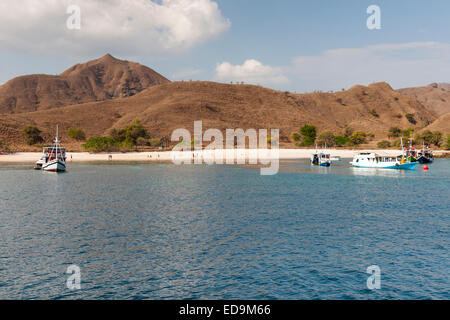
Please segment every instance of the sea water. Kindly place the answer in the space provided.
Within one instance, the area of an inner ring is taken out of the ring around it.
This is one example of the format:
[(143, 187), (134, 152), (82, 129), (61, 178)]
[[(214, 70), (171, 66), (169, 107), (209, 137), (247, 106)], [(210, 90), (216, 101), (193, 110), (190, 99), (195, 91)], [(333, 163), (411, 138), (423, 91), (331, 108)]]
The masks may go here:
[[(282, 162), (279, 175), (261, 177), (258, 170), (252, 167), (160, 164), (68, 164), (68, 173), (58, 174), (31, 170), (32, 166), (23, 164), (0, 165), (0, 299), (449, 299), (450, 161), (438, 159), (426, 173), (420, 166), (415, 170), (404, 171), (350, 168), (347, 159), (329, 168), (311, 167), (307, 161)], [(81, 289), (70, 290), (67, 284), (69, 266), (79, 266)], [(380, 290), (370, 290), (367, 284), (369, 266), (378, 266), (380, 271)]]

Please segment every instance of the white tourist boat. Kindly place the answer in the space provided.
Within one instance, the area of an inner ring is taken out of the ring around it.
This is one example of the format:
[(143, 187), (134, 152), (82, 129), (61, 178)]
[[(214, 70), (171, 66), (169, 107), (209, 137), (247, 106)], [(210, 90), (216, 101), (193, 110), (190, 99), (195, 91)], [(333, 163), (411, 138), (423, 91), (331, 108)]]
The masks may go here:
[(386, 155), (379, 155), (375, 153), (360, 153), (355, 156), (353, 161), (349, 163), (355, 167), (364, 168), (370, 168), (393, 169), (399, 169), (410, 170), (415, 168), (419, 164), (416, 162), (410, 162), (405, 159), (406, 158), (388, 156)]
[[(316, 144), (316, 151), (311, 157), (310, 162), (311, 160), (311, 165), (316, 166), (326, 167), (330, 167), (331, 165), (331, 158), (330, 154), (325, 152), (326, 151), (320, 152), (319, 152)], [(326, 149), (326, 143), (325, 145), (325, 151)]]
[(40, 160), (37, 161), (35, 168), (37, 169), (41, 169), (45, 171), (56, 172), (62, 172), (66, 171), (66, 152), (65, 148), (60, 147), (58, 137), (58, 127), (57, 125), (56, 138), (53, 146), (49, 147), (43, 147), (43, 154)]

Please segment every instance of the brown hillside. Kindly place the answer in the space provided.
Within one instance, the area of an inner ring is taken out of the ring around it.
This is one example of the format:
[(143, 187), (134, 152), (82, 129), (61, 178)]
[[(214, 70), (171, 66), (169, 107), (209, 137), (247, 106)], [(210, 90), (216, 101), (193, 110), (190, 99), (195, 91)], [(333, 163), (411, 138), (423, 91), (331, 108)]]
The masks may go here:
[[(388, 129), (392, 126), (407, 127), (412, 126), (403, 115), (411, 112), (417, 121), (417, 129), (432, 121), (437, 118), (416, 100), (396, 92), (387, 83), (379, 83), (368, 86), (355, 86), (347, 91), (332, 93), (295, 94), (287, 92), (282, 92), (251, 85), (232, 85), (207, 82), (176, 82), (168, 84), (152, 87), (132, 97), (125, 99), (117, 99), (62, 107), (54, 110), (40, 110), (36, 112), (8, 115), (0, 121), (0, 137), (13, 144), (22, 145), (24, 140), (20, 133), (22, 127), (27, 124), (33, 124), (40, 127), (49, 143), (54, 133), (54, 126), (58, 121), (64, 132), (69, 128), (75, 126), (83, 129), (90, 136), (106, 135), (111, 128), (120, 128), (132, 122), (135, 118), (139, 118), (154, 137), (169, 136), (174, 129), (181, 128), (192, 130), (194, 120), (203, 120), (203, 129), (216, 128), (223, 130), (227, 128), (279, 128), (283, 141), (287, 141), (291, 133), (298, 130), (301, 125), (308, 123), (318, 126), (318, 131), (331, 130), (339, 134), (346, 124), (355, 129), (373, 133), (380, 139), (385, 137)], [(375, 110), (379, 117), (371, 114), (371, 110)], [(68, 142), (68, 137), (63, 135), (63, 139)]]
[(450, 113), (443, 115), (431, 124), (424, 129), (426, 130), (435, 131), (439, 131), (445, 134), (450, 134)]
[(435, 114), (436, 116), (440, 116), (450, 112), (450, 91), (446, 88), (445, 84), (433, 84), (429, 86), (409, 88), (401, 89), (397, 91), (402, 94), (406, 95), (418, 100), (429, 110)]
[(450, 92), (450, 83), (435, 83), (428, 85), (436, 88), (442, 88), (446, 90), (449, 90)]
[(108, 54), (102, 58), (74, 66), (57, 76), (47, 75), (29, 75), (15, 78), (0, 87), (0, 113), (18, 113), (29, 112), (95, 101), (101, 101), (115, 98), (132, 96), (151, 86), (171, 82), (149, 68), (136, 63), (119, 60)]

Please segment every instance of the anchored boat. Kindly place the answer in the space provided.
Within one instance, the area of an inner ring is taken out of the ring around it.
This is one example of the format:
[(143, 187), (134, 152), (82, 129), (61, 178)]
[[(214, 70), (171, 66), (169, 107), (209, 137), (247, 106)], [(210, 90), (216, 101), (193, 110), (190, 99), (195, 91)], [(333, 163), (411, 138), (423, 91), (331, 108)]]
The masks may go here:
[(318, 166), (327, 167), (331, 166), (330, 154), (322, 153), (316, 153), (311, 156), (311, 164), (314, 165)]
[(423, 141), (422, 150), (417, 151), (417, 161), (422, 164), (426, 164), (431, 163), (435, 160), (434, 159), (433, 151), (427, 147), (425, 149), (425, 145)]
[(389, 156), (379, 155), (375, 153), (360, 153), (355, 156), (353, 161), (349, 163), (355, 167), (366, 168), (396, 169), (413, 170), (418, 164), (418, 162), (408, 162), (405, 158), (399, 159), (396, 157)]
[(325, 153), (321, 152), (317, 152), (311, 156), (311, 165), (326, 167), (332, 166), (331, 165), (331, 159), (330, 154)]
[(45, 171), (56, 172), (62, 172), (66, 171), (66, 149), (61, 147), (58, 138), (58, 126), (57, 124), (56, 137), (53, 146), (49, 147), (43, 147), (43, 154), (41, 159), (36, 162), (35, 169), (41, 169)]
[[(317, 149), (317, 144), (316, 146), (316, 151), (311, 157), (311, 165), (326, 167), (330, 167), (331, 165), (331, 155), (325, 152), (318, 152)], [(325, 151), (326, 149), (326, 143), (325, 145)]]

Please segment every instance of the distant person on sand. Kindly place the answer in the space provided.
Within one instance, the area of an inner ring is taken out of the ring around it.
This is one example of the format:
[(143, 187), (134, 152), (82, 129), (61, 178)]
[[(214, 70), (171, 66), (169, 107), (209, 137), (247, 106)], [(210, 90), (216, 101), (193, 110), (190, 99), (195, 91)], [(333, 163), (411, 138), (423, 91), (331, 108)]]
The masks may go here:
[(112, 155), (109, 155), (108, 160), (111, 161), (112, 159)]

